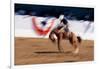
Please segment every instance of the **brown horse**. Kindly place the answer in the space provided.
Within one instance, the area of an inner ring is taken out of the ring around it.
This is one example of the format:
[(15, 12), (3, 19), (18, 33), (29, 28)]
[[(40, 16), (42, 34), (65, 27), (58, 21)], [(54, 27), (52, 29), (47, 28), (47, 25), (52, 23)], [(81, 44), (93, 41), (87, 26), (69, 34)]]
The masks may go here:
[[(68, 32), (62, 31), (64, 32), (58, 32), (58, 29), (53, 29), (50, 33), (49, 38), (54, 44), (56, 40), (57, 40), (58, 47), (59, 52), (63, 52), (62, 48), (61, 47), (61, 43), (62, 39), (70, 40), (68, 41), (71, 43), (75, 50), (74, 49), (73, 53), (76, 54), (79, 52), (79, 46), (82, 40), (80, 36), (76, 36), (73, 32), (69, 31)], [(58, 38), (56, 39), (54, 36), (54, 35)]]

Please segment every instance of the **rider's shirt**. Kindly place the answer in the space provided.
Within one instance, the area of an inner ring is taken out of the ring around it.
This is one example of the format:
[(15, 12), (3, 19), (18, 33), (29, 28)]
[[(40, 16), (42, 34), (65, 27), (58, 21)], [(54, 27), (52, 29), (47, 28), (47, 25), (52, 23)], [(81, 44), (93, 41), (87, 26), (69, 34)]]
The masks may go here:
[(59, 29), (57, 30), (59, 30), (64, 27), (64, 31), (66, 31), (67, 33), (68, 29), (68, 22), (66, 18), (63, 18), (60, 22), (57, 28)]
[(64, 18), (61, 20), (61, 24), (62, 23), (65, 25), (69, 22)]

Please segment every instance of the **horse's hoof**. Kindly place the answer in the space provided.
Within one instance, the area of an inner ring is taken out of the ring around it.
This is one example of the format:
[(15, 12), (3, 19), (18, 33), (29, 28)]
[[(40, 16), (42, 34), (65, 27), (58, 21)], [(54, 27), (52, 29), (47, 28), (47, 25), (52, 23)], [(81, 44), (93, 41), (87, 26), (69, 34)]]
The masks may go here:
[(72, 52), (74, 55), (77, 55), (78, 53), (79, 52), (76, 51)]

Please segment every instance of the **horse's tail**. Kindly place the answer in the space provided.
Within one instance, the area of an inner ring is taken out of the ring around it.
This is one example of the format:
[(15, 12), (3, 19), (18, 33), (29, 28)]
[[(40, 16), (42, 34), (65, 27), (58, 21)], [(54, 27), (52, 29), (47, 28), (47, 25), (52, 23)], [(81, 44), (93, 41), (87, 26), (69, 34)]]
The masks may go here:
[(54, 37), (54, 33), (55, 34), (52, 30), (51, 33), (49, 34), (49, 38), (54, 44), (56, 40)]
[(81, 43), (82, 42), (82, 38), (79, 36), (77, 36), (78, 42)]

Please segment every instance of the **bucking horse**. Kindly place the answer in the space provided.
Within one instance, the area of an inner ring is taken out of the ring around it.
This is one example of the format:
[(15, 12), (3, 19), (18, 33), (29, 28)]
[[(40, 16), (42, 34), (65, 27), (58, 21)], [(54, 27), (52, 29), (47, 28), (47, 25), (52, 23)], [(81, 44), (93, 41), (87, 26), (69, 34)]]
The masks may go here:
[[(73, 50), (72, 53), (77, 54), (79, 53), (79, 47), (82, 41), (82, 40), (80, 36), (76, 36), (75, 33), (72, 32), (68, 30), (68, 32), (64, 31), (62, 32), (58, 32), (58, 30), (60, 29), (56, 28), (52, 30), (49, 35), (49, 38), (54, 44), (57, 40), (57, 44), (59, 52), (64, 52), (62, 49), (61, 45), (62, 39), (69, 40), (69, 41), (74, 48), (74, 52)], [(53, 37), (56, 36), (58, 38)]]

